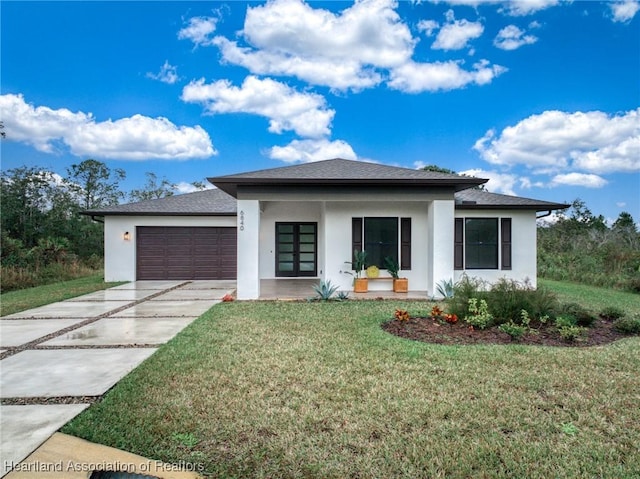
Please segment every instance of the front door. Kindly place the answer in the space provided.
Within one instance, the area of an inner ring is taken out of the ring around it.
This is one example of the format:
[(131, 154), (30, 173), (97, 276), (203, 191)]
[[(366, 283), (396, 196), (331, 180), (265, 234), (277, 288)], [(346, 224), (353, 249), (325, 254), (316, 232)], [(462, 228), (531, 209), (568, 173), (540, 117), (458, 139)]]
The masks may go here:
[(286, 277), (317, 276), (317, 223), (292, 223), (278, 222), (276, 225), (276, 267), (275, 269), (277, 277)]

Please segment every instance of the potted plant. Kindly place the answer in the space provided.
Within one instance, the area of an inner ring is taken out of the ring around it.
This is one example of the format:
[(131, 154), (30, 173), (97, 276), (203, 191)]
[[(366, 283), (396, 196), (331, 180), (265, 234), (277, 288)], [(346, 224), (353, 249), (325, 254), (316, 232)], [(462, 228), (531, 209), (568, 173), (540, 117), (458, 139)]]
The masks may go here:
[(390, 257), (385, 257), (385, 266), (390, 275), (393, 277), (393, 291), (396, 292), (404, 293), (408, 292), (408, 279), (404, 277), (402, 278), (399, 277), (399, 265), (397, 261)]
[(362, 251), (354, 250), (353, 261), (347, 263), (351, 264), (354, 271), (354, 273), (349, 273), (354, 275), (354, 292), (359, 293), (363, 293), (368, 291), (368, 279), (365, 275), (363, 278), (363, 273), (365, 269), (366, 263), (366, 251)]

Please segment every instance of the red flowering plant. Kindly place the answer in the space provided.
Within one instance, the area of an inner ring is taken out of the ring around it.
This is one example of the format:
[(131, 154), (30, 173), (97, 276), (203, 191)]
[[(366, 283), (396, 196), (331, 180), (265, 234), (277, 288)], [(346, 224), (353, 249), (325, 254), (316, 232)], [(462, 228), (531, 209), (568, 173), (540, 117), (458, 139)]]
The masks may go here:
[(437, 305), (434, 305), (431, 311), (431, 316), (433, 320), (443, 323), (453, 324), (457, 323), (458, 319), (457, 315), (449, 313), (445, 313), (445, 311)]
[(394, 315), (396, 320), (403, 322), (403, 321), (407, 321), (411, 318), (407, 310), (398, 308), (397, 310), (396, 308)]
[(446, 314), (444, 315), (444, 319), (447, 323), (452, 324), (453, 324), (457, 323), (458, 319), (457, 315), (453, 314)]

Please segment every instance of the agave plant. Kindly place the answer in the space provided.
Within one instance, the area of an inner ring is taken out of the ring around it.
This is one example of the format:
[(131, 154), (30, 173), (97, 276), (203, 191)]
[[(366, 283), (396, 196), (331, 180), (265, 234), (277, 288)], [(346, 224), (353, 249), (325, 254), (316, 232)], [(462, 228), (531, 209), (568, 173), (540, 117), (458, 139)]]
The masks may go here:
[(317, 299), (325, 301), (328, 301), (338, 289), (338, 286), (332, 285), (330, 280), (326, 281), (322, 280), (318, 284), (313, 286), (313, 288), (317, 295)]
[(436, 284), (436, 288), (437, 294), (441, 296), (446, 299), (454, 297), (454, 284), (452, 279), (449, 280), (442, 280)]

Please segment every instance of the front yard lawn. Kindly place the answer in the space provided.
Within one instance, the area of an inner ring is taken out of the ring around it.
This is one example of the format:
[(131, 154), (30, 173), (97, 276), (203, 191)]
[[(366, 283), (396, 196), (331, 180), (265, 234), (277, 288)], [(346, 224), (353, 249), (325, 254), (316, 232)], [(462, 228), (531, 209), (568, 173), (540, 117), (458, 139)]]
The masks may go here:
[(378, 301), (349, 301), (342, 303), (239, 302), (217, 304), (112, 389), (105, 398), (64, 427), (63, 432), (171, 463), (192, 463), (213, 477), (368, 477), (484, 477), (509, 478), (640, 477), (638, 405), (640, 401), (640, 337), (627, 338), (606, 346), (578, 349), (518, 346), (442, 346), (410, 341), (389, 335), (379, 325), (393, 316), (395, 308), (404, 308), (416, 315), (428, 315), (432, 304), (424, 302)]

